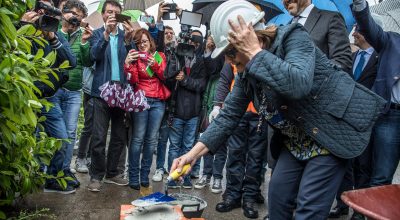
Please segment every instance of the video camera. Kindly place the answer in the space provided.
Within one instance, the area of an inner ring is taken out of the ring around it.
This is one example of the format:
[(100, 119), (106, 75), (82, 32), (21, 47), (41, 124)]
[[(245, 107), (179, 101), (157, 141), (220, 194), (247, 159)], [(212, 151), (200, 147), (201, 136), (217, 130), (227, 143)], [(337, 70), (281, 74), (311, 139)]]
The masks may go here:
[(200, 36), (192, 36), (191, 26), (198, 27), (200, 27), (202, 18), (203, 15), (201, 13), (197, 13), (184, 10), (182, 13), (180, 22), (181, 26), (181, 31), (179, 34), (181, 41), (177, 46), (176, 51), (176, 55), (181, 56), (194, 57), (195, 46), (189, 44), (189, 39), (193, 42), (202, 43), (204, 39)]
[(53, 32), (57, 32), (60, 20), (60, 19), (56, 17), (62, 16), (62, 15), (61, 11), (57, 8), (53, 6), (44, 3), (40, 1), (36, 1), (34, 11), (39, 13), (40, 11), (44, 11), (45, 14), (40, 16), (38, 20), (34, 23), (35, 27), (43, 31)]

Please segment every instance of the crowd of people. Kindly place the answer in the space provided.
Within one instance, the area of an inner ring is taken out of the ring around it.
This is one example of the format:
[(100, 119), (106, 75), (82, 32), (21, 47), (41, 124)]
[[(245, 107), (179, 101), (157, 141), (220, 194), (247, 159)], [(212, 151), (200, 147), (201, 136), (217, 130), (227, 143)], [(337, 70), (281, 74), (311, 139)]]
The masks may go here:
[[(220, 203), (215, 207), (218, 212), (227, 212), (241, 207), (246, 218), (259, 218), (255, 203), (264, 203), (261, 187), (267, 167), (271, 168), (272, 175), (268, 185), (268, 214), (264, 219), (317, 219), (338, 218), (349, 213), (349, 208), (340, 199), (341, 193), (348, 190), (390, 184), (400, 159), (399, 142), (397, 137), (400, 109), (400, 63), (400, 34), (384, 31), (379, 17), (372, 16), (366, 0), (353, 0), (352, 8), (356, 22), (353, 36), (355, 49), (351, 47), (344, 20), (340, 13), (317, 9), (310, 0), (283, 0), (284, 7), (294, 18), (285, 26), (266, 25), (265, 14), (258, 6), (243, 0), (229, 0), (216, 9), (210, 21), (210, 32), (205, 36), (199, 30), (190, 30), (188, 43), (193, 50), (192, 55), (178, 53), (176, 48), (182, 41), (172, 28), (163, 24), (163, 14), (169, 12), (171, 5), (163, 2), (159, 4), (157, 17), (144, 28), (137, 28), (130, 22), (116, 19), (123, 9), (119, 1), (105, 0), (101, 11), (104, 25), (94, 31), (90, 26), (81, 26), (88, 14), (86, 6), (79, 0), (61, 0), (55, 4), (50, 0), (39, 0), (45, 4), (59, 8), (62, 14), (58, 32), (43, 31), (43, 37), (48, 42), (43, 53), (57, 52), (54, 68), (64, 61), (69, 61), (68, 71), (56, 71), (58, 78), (50, 78), (55, 87), (36, 82), (40, 95), (54, 106), (48, 110), (43, 109), (41, 114), (47, 118), (42, 125), (49, 136), (65, 140), (44, 171), (56, 177), (61, 170), (68, 179), (65, 188), (54, 179), (46, 180), (44, 191), (67, 194), (74, 193), (81, 183), (74, 173), (88, 173), (90, 180), (87, 190), (100, 193), (103, 183), (127, 186), (145, 196), (153, 192), (150, 176), (154, 152), (156, 169), (151, 180), (158, 183), (169, 172), (190, 163), (191, 168), (181, 181), (168, 181), (168, 188), (202, 189), (208, 186), (213, 193), (222, 193), (223, 168), (226, 169), (226, 186)], [(83, 103), (84, 125), (80, 138), (75, 164), (71, 164), (73, 154), (80, 109)], [(34, 23), (46, 10), (26, 12), (20, 21), (25, 24)], [(365, 219), (362, 214), (355, 211), (350, 219)], [(203, 158), (203, 169), (200, 175), (200, 158)], [(178, 6), (175, 14), (179, 17), (182, 11)], [(33, 44), (33, 54), (40, 46)], [(330, 210), (336, 196), (337, 205)]]

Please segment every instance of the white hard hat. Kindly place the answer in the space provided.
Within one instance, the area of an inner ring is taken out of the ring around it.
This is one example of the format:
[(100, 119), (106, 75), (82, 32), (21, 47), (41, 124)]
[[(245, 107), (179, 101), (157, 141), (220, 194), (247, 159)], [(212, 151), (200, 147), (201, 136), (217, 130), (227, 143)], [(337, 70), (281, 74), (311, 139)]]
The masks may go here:
[(211, 34), (215, 42), (216, 48), (213, 52), (211, 56), (213, 58), (217, 57), (229, 44), (228, 39), (228, 33), (231, 28), (229, 27), (228, 19), (231, 19), (234, 23), (238, 23), (237, 18), (240, 14), (248, 25), (250, 22), (255, 25), (263, 18), (265, 13), (262, 11), (260, 12), (254, 5), (247, 1), (243, 0), (229, 0), (220, 5), (215, 11), (212, 16), (210, 23), (210, 28)]

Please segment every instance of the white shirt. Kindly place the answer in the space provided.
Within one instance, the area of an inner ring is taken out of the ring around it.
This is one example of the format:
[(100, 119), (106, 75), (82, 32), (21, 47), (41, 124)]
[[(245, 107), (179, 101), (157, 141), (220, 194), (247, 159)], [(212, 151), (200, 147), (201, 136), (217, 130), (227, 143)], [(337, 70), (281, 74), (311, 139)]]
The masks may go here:
[(305, 24), (307, 19), (309, 16), (311, 11), (314, 7), (314, 5), (313, 4), (309, 4), (311, 5), (307, 6), (299, 16), (300, 17), (298, 21), (298, 23), (302, 24), (304, 27), (304, 23)]

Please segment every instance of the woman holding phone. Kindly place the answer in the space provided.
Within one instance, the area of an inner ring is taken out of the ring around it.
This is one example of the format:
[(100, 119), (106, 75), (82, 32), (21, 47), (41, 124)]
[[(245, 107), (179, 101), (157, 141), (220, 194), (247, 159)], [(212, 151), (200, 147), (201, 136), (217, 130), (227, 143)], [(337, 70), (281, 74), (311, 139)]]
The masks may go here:
[[(166, 59), (164, 53), (155, 51), (155, 44), (149, 32), (145, 29), (139, 29), (134, 34), (133, 39), (139, 51), (134, 50), (130, 50), (125, 61), (124, 71), (128, 80), (135, 88), (135, 90), (143, 90), (150, 108), (141, 112), (132, 112), (132, 135), (131, 144), (128, 157), (129, 165), (128, 171), (129, 175), (129, 186), (136, 190), (140, 190), (142, 196), (149, 195), (152, 191), (148, 177), (150, 170), (154, 150), (157, 145), (157, 135), (165, 110), (165, 101), (170, 95), (170, 93), (163, 83), (164, 78), (163, 74), (166, 67)], [(140, 161), (141, 152), (143, 155)]]

